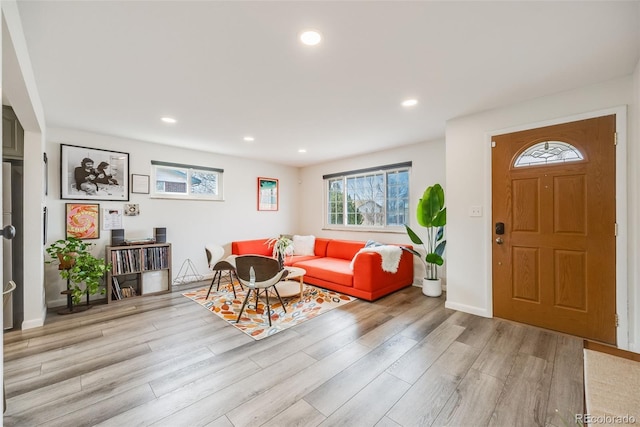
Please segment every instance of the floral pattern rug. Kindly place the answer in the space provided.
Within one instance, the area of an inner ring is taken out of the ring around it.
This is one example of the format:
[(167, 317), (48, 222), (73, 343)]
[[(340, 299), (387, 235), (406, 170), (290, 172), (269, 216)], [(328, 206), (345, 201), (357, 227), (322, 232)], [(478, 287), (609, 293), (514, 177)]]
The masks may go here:
[(207, 300), (206, 297), (209, 286), (184, 293), (182, 295), (198, 303), (256, 340), (260, 340), (313, 318), (321, 314), (356, 300), (356, 298), (333, 291), (306, 285), (302, 302), (299, 294), (292, 297), (282, 297), (286, 310), (286, 314), (281, 304), (275, 294), (269, 296), (272, 326), (270, 328), (266, 312), (266, 300), (261, 294), (256, 308), (255, 298), (253, 293), (244, 310), (240, 322), (235, 323), (247, 292), (237, 284), (235, 284), (236, 298), (228, 286), (218, 292), (212, 291)]

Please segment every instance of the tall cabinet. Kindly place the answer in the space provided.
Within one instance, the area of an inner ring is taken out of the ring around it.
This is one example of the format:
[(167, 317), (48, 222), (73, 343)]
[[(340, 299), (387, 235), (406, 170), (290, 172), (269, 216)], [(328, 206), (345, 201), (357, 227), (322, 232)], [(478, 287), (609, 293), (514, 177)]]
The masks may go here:
[(9, 106), (3, 105), (3, 110), (2, 115), (3, 119), (2, 130), (2, 141), (3, 145), (2, 152), (3, 158), (19, 159), (22, 160), (24, 156), (24, 131), (13, 109)]
[(107, 273), (107, 303), (134, 297), (171, 292), (171, 244), (167, 243), (160, 244), (150, 244), (127, 246), (107, 246), (105, 250), (105, 256), (107, 263), (111, 263), (112, 267)]

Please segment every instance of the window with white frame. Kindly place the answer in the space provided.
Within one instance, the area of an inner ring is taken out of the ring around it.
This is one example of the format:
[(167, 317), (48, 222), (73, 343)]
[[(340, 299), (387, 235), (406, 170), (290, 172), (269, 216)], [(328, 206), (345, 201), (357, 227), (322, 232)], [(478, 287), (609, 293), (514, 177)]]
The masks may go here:
[(332, 174), (324, 175), (326, 201), (325, 206), (325, 228), (353, 228), (390, 230), (395, 229), (403, 229), (403, 225), (409, 221), (409, 177), (411, 162), (395, 164)]
[(152, 177), (153, 183), (152, 196), (160, 198), (199, 199), (212, 200), (223, 200), (222, 183), (224, 169), (164, 162), (156, 161), (151, 161), (152, 167)]

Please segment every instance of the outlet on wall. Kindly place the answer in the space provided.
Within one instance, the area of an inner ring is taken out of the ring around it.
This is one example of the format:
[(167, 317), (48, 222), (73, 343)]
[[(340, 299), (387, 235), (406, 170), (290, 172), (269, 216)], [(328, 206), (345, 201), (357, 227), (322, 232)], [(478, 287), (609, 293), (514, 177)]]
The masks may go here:
[(469, 216), (472, 217), (481, 217), (482, 215), (482, 206), (471, 206), (469, 210)]

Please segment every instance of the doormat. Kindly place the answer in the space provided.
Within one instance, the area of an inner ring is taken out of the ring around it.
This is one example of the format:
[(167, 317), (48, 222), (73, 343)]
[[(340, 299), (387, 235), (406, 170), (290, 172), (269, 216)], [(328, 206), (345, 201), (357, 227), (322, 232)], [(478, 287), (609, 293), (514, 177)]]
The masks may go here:
[(257, 308), (253, 292), (244, 310), (239, 323), (235, 323), (247, 292), (237, 284), (235, 284), (236, 298), (228, 287), (217, 292), (212, 291), (207, 300), (206, 297), (209, 286), (183, 293), (182, 295), (198, 303), (230, 324), (258, 341), (318, 316), (319, 315), (358, 299), (341, 293), (307, 285), (305, 287), (302, 301), (299, 295), (282, 298), (286, 309), (286, 314), (275, 293), (269, 297), (270, 302), (272, 327), (270, 326), (266, 314), (266, 302), (262, 296), (259, 298)]

